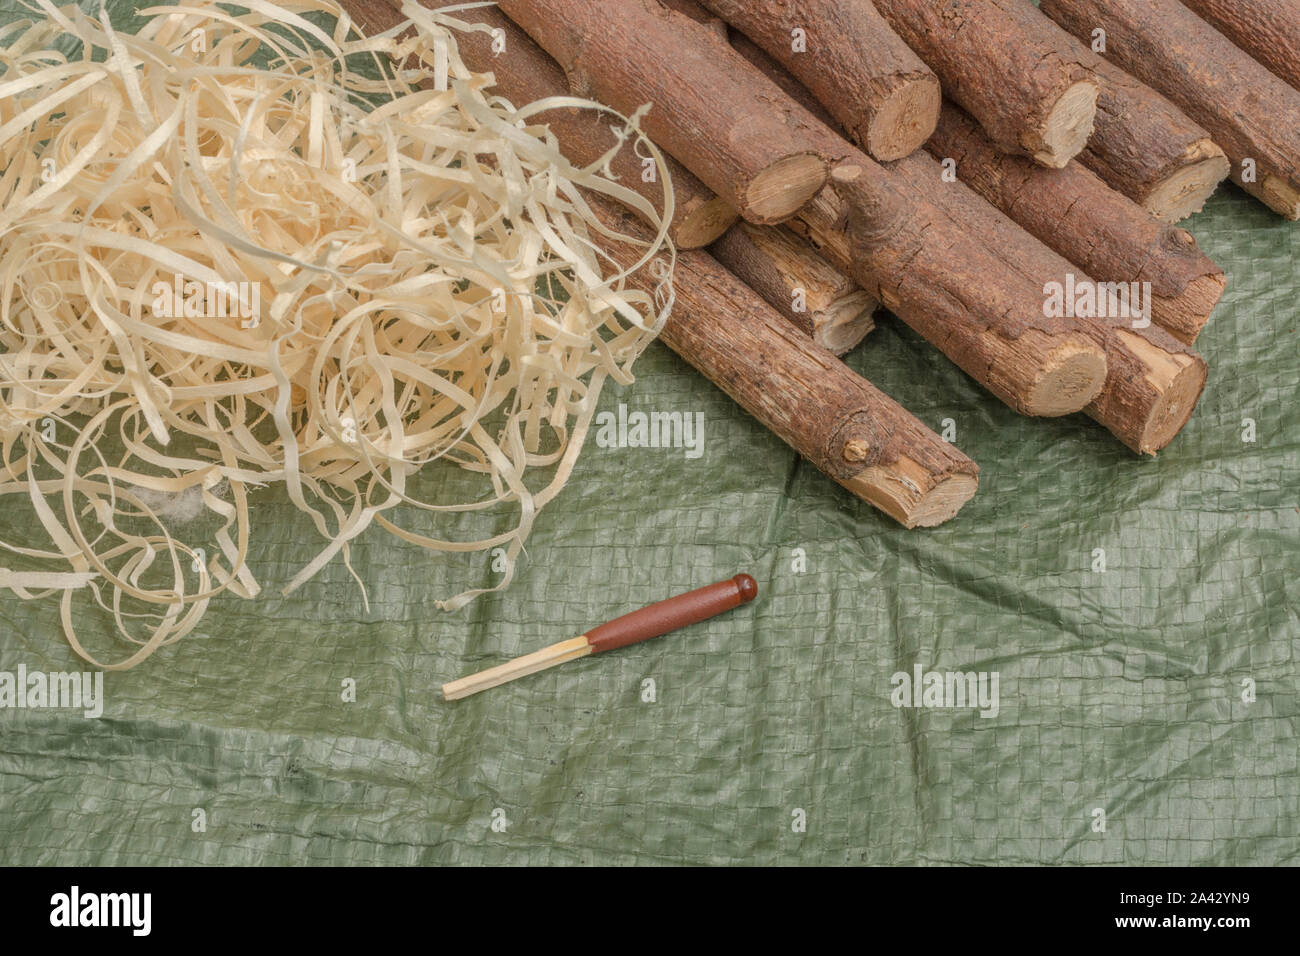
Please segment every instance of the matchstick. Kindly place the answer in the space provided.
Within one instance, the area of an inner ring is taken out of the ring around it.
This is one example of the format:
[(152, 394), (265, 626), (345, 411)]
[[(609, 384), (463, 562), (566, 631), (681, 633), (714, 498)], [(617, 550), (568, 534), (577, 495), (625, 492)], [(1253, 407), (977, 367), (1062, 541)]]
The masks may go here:
[(605, 623), (580, 636), (554, 644), (532, 653), (443, 685), (442, 689), (445, 700), (459, 699), (565, 662), (653, 638), (714, 616), (752, 600), (757, 594), (757, 584), (749, 574), (740, 574), (733, 578), (700, 588), (650, 605)]

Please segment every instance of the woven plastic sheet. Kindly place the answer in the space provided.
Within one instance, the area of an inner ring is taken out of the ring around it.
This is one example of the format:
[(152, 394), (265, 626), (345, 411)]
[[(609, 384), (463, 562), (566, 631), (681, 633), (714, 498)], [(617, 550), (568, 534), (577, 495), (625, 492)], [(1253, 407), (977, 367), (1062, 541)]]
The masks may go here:
[[(848, 362), (981, 463), (981, 491), (952, 523), (908, 533), (814, 471), (659, 343), (640, 360), (635, 387), (606, 389), (601, 408), (702, 414), (703, 456), (676, 449), (600, 447), (592, 437), (569, 488), (541, 515), (512, 588), (449, 616), (433, 600), (496, 576), (490, 555), (435, 559), (374, 529), (356, 544), (353, 564), (368, 586), (371, 611), (338, 561), (288, 599), (278, 594), (319, 542), (279, 491), (257, 492), (252, 564), (265, 589), (259, 600), (218, 599), (196, 632), (133, 671), (105, 675), (102, 718), (65, 710), (0, 710), (0, 862), (12, 864), (593, 863), (1294, 863), (1300, 860), (1300, 477), (1300, 278), (1295, 267), (1300, 232), (1229, 186), (1188, 227), (1228, 273), (1231, 287), (1198, 346), (1211, 365), (1210, 385), (1187, 430), (1156, 459), (1138, 460), (1090, 419), (1026, 420), (1008, 411), (898, 322), (887, 318)], [(546, 672), (454, 704), (440, 701), (440, 683), (575, 634), (626, 610), (746, 570), (760, 581), (757, 602), (684, 632)], [(0, 670), (81, 670), (59, 631), (56, 602), (0, 598)], [(968, 708), (895, 707), (893, 675), (924, 671), (998, 674), (997, 715)], [(36, 527), (23, 505), (6, 504), (0, 522), (9, 541)]]

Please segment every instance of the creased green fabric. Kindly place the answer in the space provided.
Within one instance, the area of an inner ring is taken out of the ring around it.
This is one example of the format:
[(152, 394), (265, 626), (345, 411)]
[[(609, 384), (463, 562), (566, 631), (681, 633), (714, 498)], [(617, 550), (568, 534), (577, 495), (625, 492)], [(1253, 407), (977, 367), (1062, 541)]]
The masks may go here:
[[(433, 600), (494, 578), (488, 555), (435, 559), (374, 529), (354, 547), (354, 566), (369, 588), (371, 611), (339, 561), (288, 599), (278, 593), (319, 542), (279, 491), (257, 493), (252, 565), (266, 590), (259, 600), (218, 599), (196, 633), (131, 672), (107, 674), (101, 720), (60, 711), (0, 710), (0, 864), (314, 863), (1294, 863), (1300, 860), (1300, 600), (1300, 393), (1298, 229), (1227, 186), (1189, 228), (1230, 276), (1230, 291), (1198, 345), (1212, 367), (1209, 387), (1188, 429), (1155, 460), (1139, 460), (1090, 419), (1026, 420), (1008, 411), (897, 321), (888, 318), (848, 362), (938, 431), (951, 418), (959, 446), (982, 465), (980, 493), (949, 525), (908, 533), (822, 477), (659, 343), (639, 362), (635, 387), (606, 389), (602, 409), (704, 413), (704, 456), (691, 460), (680, 450), (587, 448), (572, 483), (539, 519), (513, 588), (448, 616)], [(685, 632), (565, 666), (452, 705), (440, 701), (441, 682), (570, 636), (628, 609), (744, 570), (760, 581), (757, 602)], [(56, 602), (28, 603), (0, 595), (0, 670), (79, 670), (59, 631)], [(891, 675), (927, 670), (998, 672), (1001, 709), (986, 719), (973, 710), (895, 708)], [(5, 503), (0, 529), (9, 541), (36, 527), (25, 505)], [(1256, 421), (1257, 442), (1242, 442), (1245, 418)], [(357, 702), (340, 700), (346, 679), (356, 680)], [(1106, 572), (1093, 572), (1095, 549), (1105, 549)]]

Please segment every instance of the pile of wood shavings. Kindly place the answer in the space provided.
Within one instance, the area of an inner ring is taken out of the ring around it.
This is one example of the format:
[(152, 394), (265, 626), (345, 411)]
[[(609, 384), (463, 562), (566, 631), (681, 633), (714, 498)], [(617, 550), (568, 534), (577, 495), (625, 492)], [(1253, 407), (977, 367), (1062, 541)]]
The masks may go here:
[[(663, 215), (605, 175), (606, 163), (575, 170), (533, 115), (558, 105), (609, 110), (578, 98), (510, 105), (459, 60), (450, 12), (412, 12), (414, 23), (365, 39), (333, 2), (250, 0), (248, 7), (196, 2), (142, 10), (147, 24), (135, 34), (117, 33), (102, 6), (97, 17), (34, 0), (34, 18), (0, 29), (0, 498), (9, 514), (28, 506), (45, 534), (0, 543), (17, 568), (0, 568), (0, 584), (22, 598), (59, 597), (63, 630), (77, 653), (97, 667), (127, 669), (192, 630), (217, 593), (253, 598), (260, 589), (246, 558), (254, 526), (249, 489), (278, 482), (319, 531), (323, 544), (283, 590), (299, 587), (373, 524), (433, 552), (507, 549), (506, 585), (537, 513), (566, 483), (607, 376), (628, 383), (633, 362), (662, 326), (670, 301), (672, 193), (666, 175)], [(582, 189), (603, 193), (642, 211), (657, 227), (638, 264), (661, 279), (656, 297), (633, 291), (593, 241), (615, 241), (582, 200)], [(439, 540), (400, 527), (400, 506), (443, 514), (509, 509), (514, 527), (481, 541)], [(413, 474), (432, 463), (481, 475), (487, 492), (470, 502), (417, 501), (406, 491)], [(106, 663), (82, 646), (75, 621), (101, 622), (106, 612), (135, 648), (123, 659)], [(202, 542), (182, 540), (172, 501), (218, 525)], [(623, 145), (662, 159), (629, 119), (610, 112), (611, 127), (628, 131)], [(84, 44), (73, 60), (54, 49), (61, 33)], [(455, 610), (483, 591), (473, 589), (439, 603)], [(530, 472), (547, 476), (544, 488), (529, 488)]]

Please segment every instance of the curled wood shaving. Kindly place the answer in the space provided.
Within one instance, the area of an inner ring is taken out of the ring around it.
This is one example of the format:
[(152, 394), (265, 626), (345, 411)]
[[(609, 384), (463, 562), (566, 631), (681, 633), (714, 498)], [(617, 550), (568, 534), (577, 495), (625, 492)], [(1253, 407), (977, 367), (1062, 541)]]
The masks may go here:
[[(321, 544), (282, 590), (301, 586), (372, 525), (436, 553), (506, 548), (508, 568), (496, 588), (466, 591), (438, 604), (450, 610), (507, 585), (537, 512), (561, 490), (572, 470), (606, 378), (630, 383), (632, 363), (662, 326), (670, 301), (672, 192), (666, 177), (663, 214), (608, 176), (608, 161), (574, 169), (535, 115), (559, 106), (603, 110), (627, 147), (663, 160), (630, 119), (575, 97), (512, 105), (458, 58), (455, 13), (407, 4), (410, 23), (367, 39), (332, 0), (246, 0), (240, 5), (193, 2), (147, 8), (138, 34), (119, 32), (106, 14), (31, 0), (33, 16), (0, 32), (0, 501), (30, 509), (44, 533), (2, 543), (16, 569), (0, 568), (0, 584), (24, 599), (58, 596), (65, 636), (79, 655), (100, 668), (127, 669), (192, 630), (218, 593), (254, 598), (260, 587), (248, 562), (255, 488), (279, 483), (320, 534)], [(661, 280), (654, 297), (632, 289), (593, 240), (635, 242), (602, 228), (582, 198), (591, 189), (637, 208), (657, 225), (639, 263)], [(402, 526), (403, 509), (423, 509), (453, 523), (461, 514), (507, 509), (511, 528), (477, 541), (434, 538)], [(419, 500), (408, 490), (416, 473), (433, 465), (463, 469), (482, 480), (485, 493), (471, 501)], [(136, 648), (108, 663), (82, 645), (75, 625), (97, 606)], [(196, 515), (211, 523), (201, 542), (182, 540)], [(61, 33), (83, 44), (75, 59), (55, 49)]]

